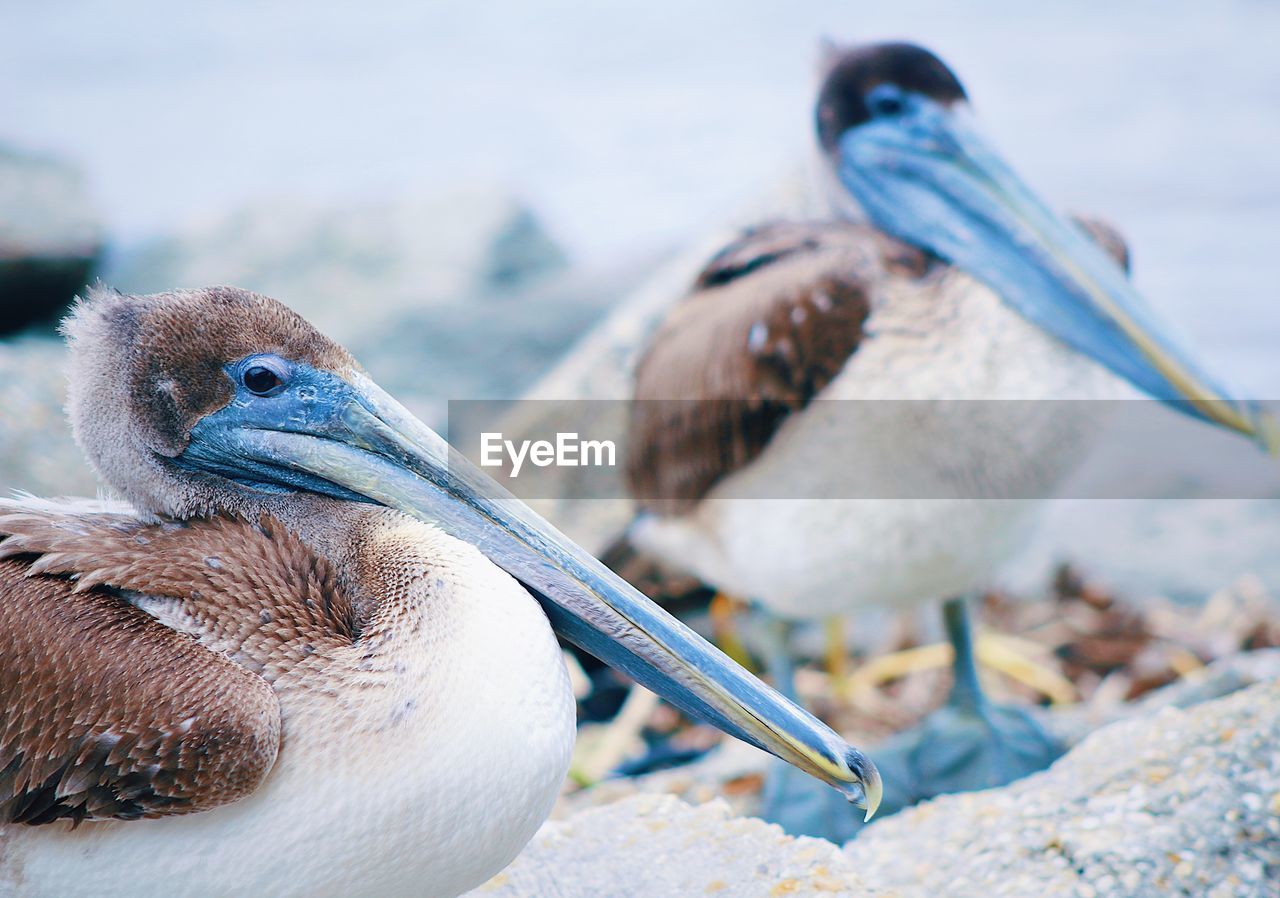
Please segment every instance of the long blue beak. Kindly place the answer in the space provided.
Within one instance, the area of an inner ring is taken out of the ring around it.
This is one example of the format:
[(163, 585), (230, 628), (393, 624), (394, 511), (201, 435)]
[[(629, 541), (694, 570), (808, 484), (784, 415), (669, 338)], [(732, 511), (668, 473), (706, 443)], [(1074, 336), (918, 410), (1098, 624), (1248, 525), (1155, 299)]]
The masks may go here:
[(1280, 426), (1253, 402), (1237, 399), (1170, 335), (1116, 263), (1077, 226), (1052, 211), (988, 145), (972, 125), (966, 103), (947, 107), (919, 94), (895, 94), (900, 114), (879, 117), (849, 130), (839, 140), (836, 163), (837, 175), (876, 226), (901, 239), (927, 249), (986, 283), (1024, 317), (1156, 398), (1185, 413), (1250, 436), (1274, 454), (1280, 446)]
[(180, 467), (228, 478), (248, 487), (272, 492), (305, 490), (346, 500), (375, 502), (417, 517), (472, 545), (536, 592), (555, 631), (692, 714), (828, 783), (873, 814), (884, 792), (875, 764), (814, 717), (754, 677), (559, 532), (458, 453), (362, 373), (349, 379), (296, 365), (293, 388), (269, 398), (238, 397), (195, 424), (186, 449), (174, 460)]

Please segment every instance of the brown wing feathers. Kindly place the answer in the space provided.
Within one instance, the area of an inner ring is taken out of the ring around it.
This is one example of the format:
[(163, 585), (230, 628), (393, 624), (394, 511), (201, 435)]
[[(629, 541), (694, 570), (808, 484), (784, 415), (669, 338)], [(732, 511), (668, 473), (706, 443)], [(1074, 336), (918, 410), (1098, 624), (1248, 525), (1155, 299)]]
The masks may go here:
[(60, 515), (43, 513), (0, 516), (0, 533), (10, 534), (0, 546), (0, 558), (35, 554), (29, 570), (33, 574), (56, 574), (74, 577), (77, 592), (103, 585), (148, 596), (171, 598), (171, 602), (143, 601), (144, 606), (254, 671), (272, 680), (279, 670), (312, 654), (317, 644), (349, 644), (358, 636), (352, 605), (338, 587), (335, 568), (280, 524), (265, 516), (255, 523), (224, 517), (146, 524), (128, 515)]
[[(755, 460), (787, 417), (803, 408), (833, 380), (862, 342), (872, 294), (886, 276), (918, 279), (942, 262), (923, 250), (895, 240), (865, 225), (847, 222), (777, 222), (749, 229), (708, 261), (687, 298), (672, 310), (637, 364), (635, 398), (631, 411), (627, 476), (632, 495), (645, 510), (665, 515), (687, 512), (720, 480)], [(1127, 270), (1129, 253), (1120, 232), (1098, 219), (1076, 218), (1081, 227)]]
[(719, 480), (756, 458), (788, 415), (803, 408), (834, 378), (861, 341), (870, 306), (870, 281), (879, 268), (879, 242), (863, 227), (848, 224), (779, 222), (750, 230), (711, 259), (696, 282), (694, 293), (674, 310), (657, 333), (636, 369), (636, 401), (632, 406), (627, 474), (633, 494), (646, 509), (668, 514), (682, 512), (694, 504)]
[[(0, 636), (0, 822), (45, 823), (60, 819), (137, 818), (203, 810), (252, 793), (273, 766), (280, 740), (280, 711), (270, 681), (327, 645), (350, 643), (355, 636), (354, 619), (330, 565), (269, 518), (256, 523), (219, 519), (149, 525), (122, 514), (84, 514), (10, 506), (0, 520)], [(165, 616), (189, 634), (168, 627), (106, 587), (169, 599)]]
[(5, 716), (0, 725), (0, 821), (39, 824), (61, 819), (132, 818), (200, 810), (240, 798), (252, 791), (274, 763), (279, 740), (279, 711), (275, 694), (264, 680), (114, 597), (99, 591), (73, 593), (66, 579), (26, 578), (22, 561), (0, 561), (0, 628), (5, 644), (0, 659), (0, 696)]

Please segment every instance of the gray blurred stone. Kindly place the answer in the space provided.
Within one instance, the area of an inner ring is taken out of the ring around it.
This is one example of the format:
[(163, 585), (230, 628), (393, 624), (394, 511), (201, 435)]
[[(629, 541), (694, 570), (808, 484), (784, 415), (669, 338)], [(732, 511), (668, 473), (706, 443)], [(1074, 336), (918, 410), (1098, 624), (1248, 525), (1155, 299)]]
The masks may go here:
[(1186, 709), (1271, 680), (1280, 680), (1280, 649), (1268, 648), (1224, 657), (1134, 701), (1099, 700), (1056, 708), (1034, 708), (1030, 709), (1059, 741), (1066, 745), (1075, 745), (1100, 728), (1119, 721), (1152, 714), (1167, 708)]
[[(1109, 699), (1101, 692), (1090, 702), (1056, 708), (1030, 707), (1026, 708), (1062, 745), (1075, 746), (1097, 730), (1117, 722), (1152, 715), (1167, 708), (1189, 708), (1264, 682), (1280, 679), (1280, 649), (1267, 649), (1230, 655), (1132, 702)], [(731, 789), (730, 784), (747, 778), (764, 776), (772, 762), (769, 754), (737, 740), (725, 738), (718, 747), (695, 762), (637, 777), (605, 779), (591, 788), (566, 795), (557, 805), (555, 817), (566, 817), (590, 807), (611, 803), (638, 793), (670, 794), (698, 805), (724, 794), (735, 813), (749, 817), (760, 812), (759, 793), (749, 789)], [(847, 739), (865, 749), (874, 759), (876, 746), (854, 733), (844, 733)]]
[(1115, 593), (1140, 600), (1154, 594), (1194, 603), (1225, 582), (1247, 574), (1257, 576), (1270, 592), (1280, 591), (1280, 553), (1273, 548), (1280, 544), (1280, 499), (1198, 498), (1109, 500), (1059, 500), (1048, 505), (1025, 550), (1003, 570), (998, 582), (1013, 594), (1033, 592), (1064, 560)]
[(213, 284), (234, 284), (278, 298), (351, 350), (378, 382), (433, 427), (446, 430), (449, 399), (512, 399), (524, 393), (621, 296), (651, 270), (652, 259), (640, 259), (599, 271), (569, 269), (563, 253), (529, 209), (498, 189), (473, 188), (443, 194), (408, 196), (391, 201), (320, 205), (288, 201), (262, 202), (126, 252), (105, 279), (121, 291), (142, 293)]
[(669, 795), (639, 794), (547, 824), (519, 859), (473, 896), (588, 898), (701, 895), (893, 895), (899, 898), (1081, 898), (1161, 898), (1166, 895), (1255, 898), (1280, 895), (1280, 680), (1268, 680), (1186, 710), (1170, 705), (1148, 714), (1156, 701), (1189, 701), (1276, 668), (1276, 653), (1260, 653), (1151, 700), (1135, 716), (1092, 733), (1049, 770), (1001, 789), (943, 797), (872, 824), (838, 856), (829, 842), (789, 837), (762, 821), (732, 817), (722, 800), (694, 808)]
[(557, 272), (528, 285), (460, 302), (440, 303), (392, 314), (371, 323), (345, 343), (379, 383), (433, 427), (447, 433), (449, 400), (516, 400), (611, 308), (616, 300), (647, 273), (652, 264), (648, 259), (606, 270)]
[(64, 344), (51, 337), (28, 337), (0, 342), (0, 495), (8, 496), (18, 489), (40, 495), (95, 495), (96, 480), (72, 438), (63, 410), (66, 387), (64, 369), (66, 360)]
[(228, 283), (277, 297), (344, 345), (371, 335), (397, 316), (444, 304), (470, 302), (526, 285), (565, 268), (565, 255), (528, 209), (502, 190), (475, 187), (442, 194), (409, 195), (390, 200), (324, 204), (281, 199), (260, 202), (125, 252), (106, 279), (122, 291), (144, 293)]
[(52, 322), (88, 280), (103, 251), (102, 226), (90, 200), (81, 173), (71, 165), (52, 157), (25, 153), (0, 144), (0, 335), (35, 324)]

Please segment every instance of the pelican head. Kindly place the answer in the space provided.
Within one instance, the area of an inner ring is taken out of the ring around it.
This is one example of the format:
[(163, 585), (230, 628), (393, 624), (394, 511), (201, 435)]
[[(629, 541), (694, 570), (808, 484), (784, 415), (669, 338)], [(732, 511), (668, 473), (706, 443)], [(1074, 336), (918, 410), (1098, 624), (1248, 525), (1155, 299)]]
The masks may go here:
[(989, 145), (975, 126), (964, 87), (948, 67), (930, 51), (904, 42), (859, 46), (833, 54), (815, 109), (819, 142), (841, 184), (874, 225), (895, 237), (926, 249), (983, 281), (1024, 317), (1154, 397), (1192, 415), (1251, 436), (1274, 450), (1279, 441), (1275, 422), (1251, 403), (1234, 398), (1168, 332), (1128, 281), (1119, 265), (1073, 224), (1051, 210)]
[(65, 325), (72, 351), (69, 411), (76, 436), (100, 475), (146, 513), (183, 518), (219, 512), (254, 516), (295, 503), (369, 502), (400, 510), (474, 545), (538, 596), (554, 630), (692, 714), (819, 777), (874, 812), (882, 793), (875, 765), (824, 725), (761, 683), (574, 544), (469, 463), (372, 381), (347, 352), (276, 301), (230, 287), (138, 297), (100, 290), (81, 303)]

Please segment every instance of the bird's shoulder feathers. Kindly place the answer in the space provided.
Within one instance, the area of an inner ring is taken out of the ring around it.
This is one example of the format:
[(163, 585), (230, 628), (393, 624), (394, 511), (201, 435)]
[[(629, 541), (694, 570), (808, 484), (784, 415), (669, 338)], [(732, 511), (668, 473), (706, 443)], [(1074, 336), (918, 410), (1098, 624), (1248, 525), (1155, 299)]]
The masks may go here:
[(0, 692), (0, 822), (39, 824), (60, 820), (131, 819), (200, 811), (239, 799), (255, 790), (272, 768), (280, 745), (281, 717), (274, 682), (332, 647), (352, 644), (357, 624), (331, 566), (275, 521), (214, 518), (182, 522), (146, 522), (126, 513), (16, 500), (0, 506)]

